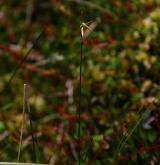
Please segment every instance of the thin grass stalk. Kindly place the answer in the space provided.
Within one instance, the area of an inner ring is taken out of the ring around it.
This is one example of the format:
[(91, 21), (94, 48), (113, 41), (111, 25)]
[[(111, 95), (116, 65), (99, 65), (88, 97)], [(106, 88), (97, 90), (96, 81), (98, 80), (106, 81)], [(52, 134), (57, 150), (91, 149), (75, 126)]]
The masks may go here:
[(33, 48), (34, 48), (41, 37), (44, 32), (44, 29), (42, 29), (42, 30), (37, 37), (33, 42), (32, 46), (30, 48), (24, 56), (20, 62), (20, 64), (16, 66), (12, 73), (12, 74), (8, 81), (5, 85), (5, 89), (7, 89), (13, 79), (23, 64), (24, 63), (31, 52)]
[(87, 164), (87, 158), (89, 154), (89, 150), (92, 144), (93, 144), (93, 141), (92, 136), (89, 140), (89, 142), (87, 148), (85, 152), (82, 160), (82, 164), (85, 165)]
[(143, 115), (137, 122), (130, 132), (129, 133), (128, 135), (122, 143), (118, 151), (119, 152), (120, 152), (128, 140), (132, 135), (135, 130), (138, 126), (142, 120), (143, 119)]
[(23, 99), (23, 107), (22, 118), (22, 122), (20, 134), (20, 140), (18, 152), (17, 158), (17, 162), (19, 162), (20, 161), (21, 151), (23, 136), (24, 127), (25, 121), (25, 115), (26, 101), (26, 96), (27, 86), (28, 85), (24, 84)]
[(79, 93), (79, 101), (78, 116), (78, 165), (82, 164), (81, 163), (81, 129), (80, 131), (81, 127), (81, 117), (82, 101), (82, 71), (83, 55), (83, 37), (81, 33), (81, 37), (80, 52), (80, 71), (79, 75), (80, 79), (79, 86), (80, 86)]
[[(36, 164), (37, 162), (36, 149), (35, 140), (33, 127), (32, 118), (30, 107), (28, 99), (28, 92), (26, 94), (26, 101), (27, 109), (29, 117), (30, 125), (30, 131), (32, 138), (32, 144), (33, 156), (35, 160)], [(29, 87), (26, 83), (26, 85), (28, 89), (27, 92), (28, 90), (29, 92)]]
[(31, 112), (29, 103), (28, 98), (28, 92), (29, 88), (28, 84), (24, 84), (24, 90), (23, 103), (23, 107), (22, 118), (22, 122), (20, 136), (20, 140), (18, 152), (17, 158), (17, 162), (21, 161), (20, 160), (21, 152), (23, 137), (24, 127), (25, 123), (26, 109), (26, 107), (29, 115), (30, 125), (30, 129), (32, 140), (32, 144), (33, 156), (35, 160), (35, 162), (37, 162), (36, 151), (35, 146), (35, 142), (33, 127), (31, 116)]
[[(116, 151), (113, 157), (113, 163), (116, 159), (116, 157), (118, 153), (122, 150), (128, 140), (132, 135), (136, 129), (139, 125), (140, 123), (143, 119), (143, 115), (144, 116), (142, 113), (141, 118), (140, 116), (137, 122), (136, 122), (134, 127), (129, 131), (127, 136), (125, 137), (124, 135), (121, 139), (120, 142)], [(143, 106), (141, 106), (138, 111), (137, 114), (138, 114), (143, 110)]]
[[(32, 50), (36, 45), (39, 40), (44, 32), (44, 27), (37, 37), (33, 42), (32, 46), (30, 48), (24, 56), (20, 62), (20, 65), (17, 65), (13, 71), (9, 79), (6, 83), (4, 87), (4, 91), (7, 90), (15, 76), (20, 69), (20, 68), (26, 60)], [(18, 151), (17, 162), (19, 162), (21, 150), (21, 145), (23, 144), (18, 145), (20, 146)], [(22, 142), (23, 134), (23, 128), (21, 128), (22, 135), (20, 135), (20, 143)], [(24, 114), (22, 115), (25, 115), (25, 108), (24, 104), (25, 106), (25, 102), (23, 99), (23, 110)], [(6, 128), (8, 127), (6, 123), (7, 123), (5, 117), (2, 118), (5, 120), (3, 120), (5, 124)], [(0, 94), (3, 94), (3, 92), (0, 92)], [(22, 122), (23, 122), (25, 121), (22, 119)], [(23, 125), (23, 123), (22, 123), (22, 127)]]

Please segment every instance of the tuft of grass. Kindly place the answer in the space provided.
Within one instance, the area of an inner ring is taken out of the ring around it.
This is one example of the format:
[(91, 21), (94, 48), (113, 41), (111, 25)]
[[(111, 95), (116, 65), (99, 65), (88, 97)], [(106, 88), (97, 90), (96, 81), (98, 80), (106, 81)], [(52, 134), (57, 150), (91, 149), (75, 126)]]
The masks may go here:
[(17, 162), (21, 161), (20, 160), (22, 146), (23, 136), (25, 122), (26, 110), (26, 108), (29, 115), (30, 125), (30, 131), (32, 139), (32, 148), (33, 156), (35, 160), (35, 162), (37, 162), (36, 151), (35, 143), (35, 139), (34, 134), (32, 121), (31, 116), (31, 112), (29, 103), (28, 98), (28, 94), (29, 88), (28, 84), (24, 84), (24, 89), (23, 94), (24, 92), (23, 99), (23, 105), (22, 118), (22, 122), (20, 134), (20, 140), (18, 152), (17, 158)]
[[(128, 140), (130, 139), (134, 132), (141, 122), (143, 120), (145, 112), (144, 111), (137, 121), (132, 129), (130, 129), (127, 135), (128, 136), (124, 136), (123, 134), (123, 136), (120, 140), (119, 144), (115, 153), (113, 157), (113, 162), (117, 161), (116, 160), (117, 155), (119, 154), (124, 147)], [(141, 114), (139, 113), (143, 110), (143, 106), (141, 107), (140, 107), (137, 113), (137, 114)]]
[(88, 144), (84, 153), (82, 156), (82, 163), (83, 165), (87, 165), (89, 152), (91, 147), (93, 143), (93, 141), (92, 136), (89, 140)]

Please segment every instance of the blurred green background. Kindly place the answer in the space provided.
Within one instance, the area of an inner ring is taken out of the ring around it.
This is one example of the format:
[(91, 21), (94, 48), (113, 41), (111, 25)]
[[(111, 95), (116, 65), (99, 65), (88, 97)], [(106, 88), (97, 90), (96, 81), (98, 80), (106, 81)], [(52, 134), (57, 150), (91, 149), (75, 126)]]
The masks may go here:
[[(77, 136), (77, 114), (79, 99), (79, 72), (81, 40), (80, 29), (81, 22), (86, 22), (91, 21), (89, 25), (89, 29), (84, 28), (85, 34), (83, 41), (82, 98), (81, 123), (81, 155), (83, 160), (83, 164), (92, 165), (119, 164), (137, 164), (154, 165), (160, 163), (160, 153), (159, 149), (160, 145), (160, 115), (159, 111), (160, 103), (160, 87), (159, 80), (160, 64), (159, 60), (160, 48), (159, 42), (160, 36), (160, 0), (92, 0), (88, 1), (84, 0), (29, 0), (25, 1), (15, 0), (0, 0), (0, 7), (0, 114), (0, 161), (7, 161), (14, 162), (17, 158), (21, 124), (22, 120), (23, 96), (23, 83), (29, 84), (29, 100), (32, 116), (34, 133), (36, 137), (36, 148), (37, 162), (42, 163), (75, 165), (77, 161), (77, 153), (78, 149)], [(33, 153), (28, 114), (26, 114), (25, 127), (20, 162), (35, 162), (35, 158)], [(36, 42), (34, 47), (23, 64), (20, 63), (36, 39), (39, 34), (42, 35)], [(18, 66), (19, 70), (14, 74)], [(12, 81), (8, 82), (13, 75)]]

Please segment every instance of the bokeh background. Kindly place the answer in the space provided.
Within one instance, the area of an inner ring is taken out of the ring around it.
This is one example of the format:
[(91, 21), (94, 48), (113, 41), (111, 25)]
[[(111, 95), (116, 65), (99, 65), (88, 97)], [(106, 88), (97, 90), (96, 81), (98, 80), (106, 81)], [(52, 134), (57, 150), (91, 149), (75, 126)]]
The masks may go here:
[[(27, 113), (26, 115), (24, 136), (20, 160), (22, 162), (34, 162), (56, 164), (62, 165), (63, 164), (75, 165), (78, 161), (77, 153), (78, 149), (77, 137), (78, 133), (77, 128), (77, 115), (79, 100), (79, 72), (81, 40), (80, 29), (81, 22), (86, 22), (91, 21), (89, 25), (90, 29), (85, 29), (85, 37), (83, 41), (82, 97), (81, 124), (81, 152), (83, 163), (89, 165), (122, 164), (140, 164), (151, 165), (158, 164), (160, 160), (160, 139), (159, 135), (160, 127), (160, 115), (159, 111), (160, 101), (160, 85), (159, 81), (160, 63), (160, 41), (160, 0), (89, 0), (29, 0), (25, 1), (15, 0), (1, 0), (0, 3), (0, 161), (6, 161), (15, 162), (17, 158), (21, 125), (22, 121), (23, 97), (23, 83), (30, 84), (28, 101), (30, 105), (34, 133), (36, 137), (36, 161), (32, 149), (32, 140), (30, 132), (29, 118)], [(21, 66), (21, 62), (33, 44), (35, 45)], [(40, 33), (41, 35), (37, 41), (36, 39)]]

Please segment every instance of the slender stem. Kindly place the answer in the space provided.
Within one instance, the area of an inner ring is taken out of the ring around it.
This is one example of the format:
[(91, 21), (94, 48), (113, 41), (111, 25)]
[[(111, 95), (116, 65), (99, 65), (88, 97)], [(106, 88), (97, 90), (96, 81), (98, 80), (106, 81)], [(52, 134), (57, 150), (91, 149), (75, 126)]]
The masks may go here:
[[(142, 113), (142, 115), (135, 124), (135, 126), (129, 131), (127, 136), (125, 137), (124, 135), (121, 139), (120, 142), (116, 151), (113, 157), (113, 163), (115, 163), (116, 157), (118, 153), (122, 150), (128, 140), (132, 135), (135, 130), (139, 125), (140, 123), (143, 119), (144, 115)], [(141, 106), (138, 111), (137, 114), (141, 114), (139, 113), (143, 110), (143, 106)]]
[(39, 34), (35, 40), (34, 40), (32, 45), (24, 56), (21, 60), (19, 64), (19, 65), (16, 66), (11, 75), (11, 76), (5, 85), (5, 89), (7, 89), (13, 79), (22, 66), (24, 62), (25, 62), (27, 58), (30, 54), (32, 50), (36, 45), (39, 40), (44, 32), (44, 27), (41, 32)]
[(31, 118), (31, 113), (29, 104), (28, 99), (28, 84), (24, 84), (24, 90), (23, 103), (23, 107), (22, 118), (22, 122), (20, 136), (20, 141), (18, 153), (17, 160), (18, 163), (20, 160), (21, 152), (22, 144), (23, 136), (25, 121), (25, 119), (26, 107), (29, 115), (30, 125), (30, 130), (32, 138), (32, 146), (33, 154), (35, 161), (37, 161), (36, 154), (35, 144), (35, 140), (33, 132), (33, 126)]
[(25, 83), (24, 85), (24, 89), (23, 102), (23, 107), (22, 118), (22, 122), (20, 134), (20, 140), (18, 154), (17, 158), (17, 162), (19, 162), (21, 153), (22, 142), (23, 138), (23, 134), (25, 121), (25, 109), (26, 105), (25, 107), (26, 99), (26, 87), (27, 87)]
[(80, 55), (80, 73), (79, 78), (80, 76), (80, 83), (79, 81), (80, 86), (79, 97), (79, 103), (78, 118), (78, 142), (79, 146), (78, 155), (78, 165), (82, 164), (81, 163), (81, 140), (80, 142), (81, 138), (80, 140), (81, 136), (80, 138), (81, 134), (81, 116), (82, 102), (82, 68), (83, 54), (83, 39), (81, 34), (81, 40)]
[[(30, 131), (32, 138), (32, 144), (33, 156), (35, 160), (36, 164), (37, 162), (36, 149), (35, 144), (35, 140), (33, 128), (32, 118), (31, 115), (32, 117), (30, 107), (28, 100), (28, 92), (26, 95), (27, 100), (26, 101), (29, 118), (30, 124)], [(28, 84), (27, 87), (28, 88), (29, 88)]]

